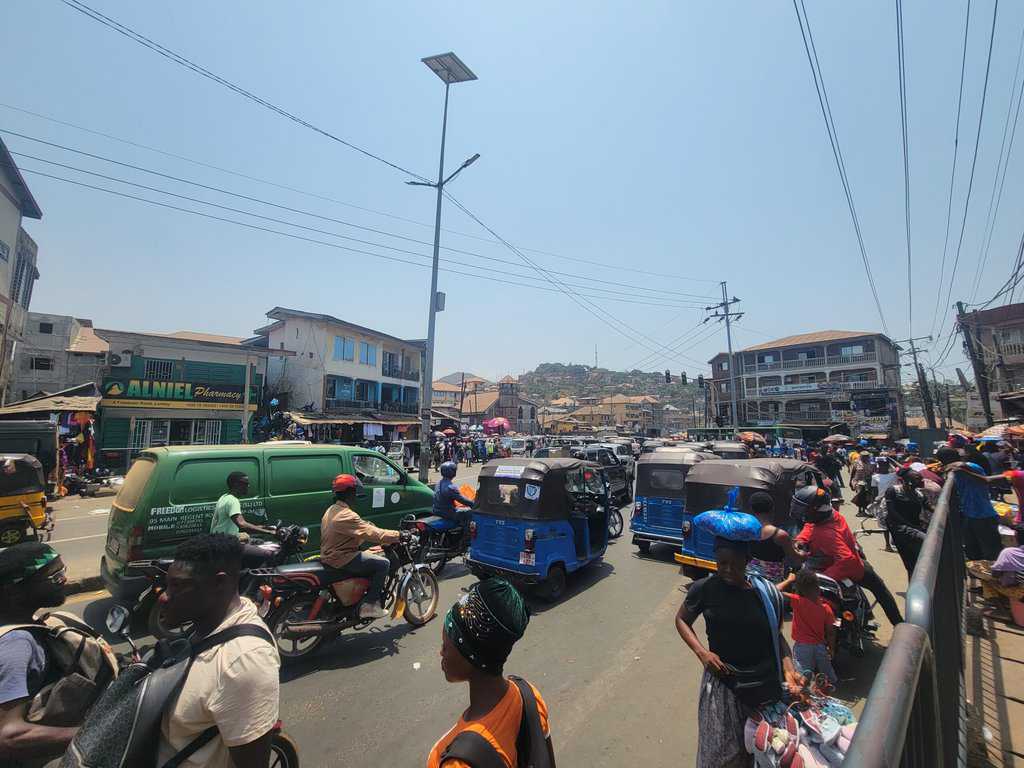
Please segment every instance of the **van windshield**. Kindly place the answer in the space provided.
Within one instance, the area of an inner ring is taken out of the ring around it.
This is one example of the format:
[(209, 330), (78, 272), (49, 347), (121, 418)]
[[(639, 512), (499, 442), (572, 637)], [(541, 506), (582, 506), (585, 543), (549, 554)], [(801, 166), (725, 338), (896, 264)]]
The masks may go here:
[(155, 460), (144, 458), (138, 458), (133, 464), (125, 478), (122, 486), (114, 502), (121, 509), (129, 512), (135, 509), (153, 471), (155, 467)]

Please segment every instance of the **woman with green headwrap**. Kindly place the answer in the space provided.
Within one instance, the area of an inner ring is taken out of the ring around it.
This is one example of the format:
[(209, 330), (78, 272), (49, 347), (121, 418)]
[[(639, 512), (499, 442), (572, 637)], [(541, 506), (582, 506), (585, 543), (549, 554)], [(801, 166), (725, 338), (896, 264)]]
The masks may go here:
[[(457, 722), (433, 747), (426, 768), (481, 768), (485, 765), (501, 765), (511, 768), (526, 764), (527, 757), (535, 768), (554, 768), (555, 763), (548, 722), (547, 708), (537, 689), (519, 678), (503, 676), (504, 664), (515, 642), (523, 636), (529, 620), (529, 612), (521, 596), (511, 584), (501, 578), (491, 578), (473, 585), (448, 612), (442, 630), (441, 667), (448, 683), (469, 683), (469, 705)], [(517, 742), (522, 726), (531, 734), (523, 755), (519, 755)]]

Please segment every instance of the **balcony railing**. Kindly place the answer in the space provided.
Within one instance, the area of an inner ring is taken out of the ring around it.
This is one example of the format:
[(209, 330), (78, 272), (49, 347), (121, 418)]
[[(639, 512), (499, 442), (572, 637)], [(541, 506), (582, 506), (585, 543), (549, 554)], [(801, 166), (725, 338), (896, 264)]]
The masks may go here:
[(757, 389), (750, 388), (746, 390), (748, 398), (763, 398), (798, 397), (821, 392), (835, 393), (855, 390), (857, 391), (889, 388), (886, 384), (875, 381), (855, 381), (851, 382), (817, 382), (804, 384), (774, 385), (763, 386)]
[(418, 403), (382, 402), (378, 401), (326, 398), (325, 403), (325, 410), (329, 412), (350, 411), (365, 411), (369, 410), (385, 412), (408, 414), (417, 414), (419, 410)]
[(860, 355), (844, 356), (826, 356), (807, 359), (786, 360), (769, 363), (744, 364), (744, 373), (767, 372), (805, 368), (820, 368), (824, 367), (852, 365), (877, 362), (877, 355), (874, 351)]
[(382, 364), (382, 375), (386, 377), (415, 381), (419, 381), (419, 372), (406, 369), (405, 370), (399, 365), (385, 363)]

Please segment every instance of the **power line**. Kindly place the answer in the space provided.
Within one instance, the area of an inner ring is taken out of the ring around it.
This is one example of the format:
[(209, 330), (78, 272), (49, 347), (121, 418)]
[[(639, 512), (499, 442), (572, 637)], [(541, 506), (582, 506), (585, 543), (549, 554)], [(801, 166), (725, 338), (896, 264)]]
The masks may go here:
[(792, 0), (798, 20), (805, 50), (811, 70), (821, 111), (853, 224), (866, 276), (884, 332), (889, 334), (864, 242), (858, 215), (856, 211), (841, 149), (816, 51), (810, 26), (803, 0)]
[[(291, 212), (296, 213), (420, 245), (431, 246), (429, 242), (319, 214), (194, 181), (58, 144), (0, 128), (2, 132), (81, 155), (188, 185)], [(677, 297), (689, 299), (702, 299), (707, 298), (700, 295), (641, 286), (586, 276), (576, 273), (554, 272), (582, 280), (666, 295), (648, 297), (652, 299), (673, 300)], [(12, 152), (12, 154), (107, 179), (129, 184), (136, 183), (24, 153)], [(328, 233), (341, 238), (400, 252), (409, 252), (396, 247), (335, 233)], [(503, 264), (506, 260), (456, 248), (446, 248), (445, 250)], [(161, 189), (156, 189), (142, 185), (135, 185), (149, 190), (173, 194)], [(200, 202), (216, 206), (217, 204), (185, 197), (194, 202)], [(465, 263), (449, 259), (453, 263)], [(235, 209), (227, 208), (235, 212), (240, 212)]]
[(965, 74), (966, 55), (969, 29), (971, 0), (967, 0), (967, 7), (965, 16), (964, 35), (962, 49), (962, 57), (954, 139), (954, 147), (952, 167), (950, 179), (944, 240), (944, 245), (938, 281), (938, 288), (929, 335), (934, 335), (941, 295), (948, 250), (954, 184), (957, 164), (959, 133)]
[[(978, 263), (973, 284), (971, 302), (976, 298), (988, 259), (989, 252), (1001, 201), (1003, 188), (1015, 138), (1015, 134), (1021, 107), (1021, 96), (1024, 96), (1024, 80), (1021, 81), (1020, 94), (1017, 87), (1024, 50), (1024, 28), (1022, 28), (1018, 51), (1014, 77), (1011, 83), (1009, 100), (1002, 134), (1000, 150), (986, 217)], [(1010, 130), (1010, 113), (1014, 114), (1012, 130)], [(1017, 96), (1016, 110), (1014, 110), (1014, 101)], [(1009, 143), (1006, 142), (1009, 130)]]
[(965, 202), (964, 210), (957, 247), (953, 263), (947, 292), (946, 305), (949, 306), (952, 290), (959, 261), (964, 237), (975, 173), (986, 102), (994, 38), (999, 4), (999, 0), (995, 0), (986, 62), (985, 74), (974, 149)]
[(905, 190), (905, 221), (906, 229), (908, 320), (908, 336), (912, 337), (913, 303), (912, 261), (911, 238), (911, 202), (909, 164), (908, 129), (906, 86), (906, 71), (903, 24), (902, 0), (896, 0), (898, 56), (898, 68), (900, 111), (902, 131), (902, 144)]
[[(689, 336), (691, 340), (696, 337), (707, 322), (706, 318), (673, 339), (666, 343), (666, 346), (674, 350), (681, 348), (687, 342)], [(648, 354), (629, 366), (626, 370), (631, 370), (640, 368), (652, 364), (658, 357), (662, 353), (658, 352)]]
[[(1, 103), (0, 106), (159, 154), (231, 175), (284, 190), (415, 225), (433, 229), (434, 225), (390, 213), (369, 208), (250, 175), (170, 152), (18, 107)], [(148, 173), (226, 194), (233, 195), (294, 211), (298, 210), (208, 185), (141, 167), (6, 129), (0, 130), (21, 138)], [(430, 242), (306, 211), (298, 211), (305, 214), (348, 226), (420, 244), (433, 245)], [(621, 265), (614, 265), (598, 261), (563, 255), (538, 249), (522, 248), (522, 250), (607, 269), (621, 270)], [(630, 272), (634, 274), (693, 282), (704, 282), (711, 283), (716, 281), (631, 268)], [(445, 232), (494, 245), (493, 239), (442, 227)], [(497, 261), (503, 260), (447, 246), (441, 246), (445, 250)], [(618, 281), (604, 281), (591, 277), (585, 279), (619, 285), (623, 285)], [(642, 290), (670, 293), (674, 292), (636, 286)], [(714, 298), (706, 295), (688, 294), (697, 298), (706, 299)], [(561, 272), (574, 276), (578, 273)]]
[[(28, 168), (21, 168), (24, 172), (123, 198), (133, 200), (151, 205), (237, 226), (349, 252), (422, 268), (429, 268), (429, 264), (342, 245), (309, 237), (220, 216), (138, 196)], [(506, 279), (497, 279), (488, 275), (444, 267), (443, 271), (450, 273), (506, 285), (512, 285), (550, 292), (559, 292), (554, 289), (543, 286)], [(592, 296), (581, 294), (587, 297), (646, 306), (674, 308), (678, 305), (660, 304), (610, 296)], [(538, 278), (522, 275), (523, 279), (535, 280)]]
[(404, 174), (425, 182), (430, 180), (338, 136), (308, 121), (212, 72), (185, 57), (92, 8), (79, 0), (61, 0), (64, 4), (90, 18), (168, 59), (302, 126)]

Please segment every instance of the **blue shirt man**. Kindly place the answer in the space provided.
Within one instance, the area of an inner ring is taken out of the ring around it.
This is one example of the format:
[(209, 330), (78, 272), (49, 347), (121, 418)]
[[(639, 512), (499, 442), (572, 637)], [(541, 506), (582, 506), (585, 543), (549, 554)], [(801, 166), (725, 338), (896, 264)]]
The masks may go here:
[(462, 495), (451, 479), (442, 478), (436, 487), (432, 510), (433, 514), (452, 521), (464, 522), (469, 516), (469, 510), (456, 510), (455, 506), (456, 502), (470, 508), (474, 506), (473, 502)]

